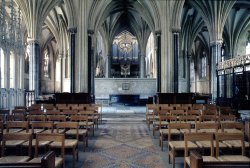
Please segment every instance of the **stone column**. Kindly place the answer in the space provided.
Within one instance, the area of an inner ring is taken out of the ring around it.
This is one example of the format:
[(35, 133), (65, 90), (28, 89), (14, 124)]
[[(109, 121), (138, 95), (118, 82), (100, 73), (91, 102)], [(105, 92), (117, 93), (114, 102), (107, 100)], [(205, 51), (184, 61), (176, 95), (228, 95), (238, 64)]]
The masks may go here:
[(5, 64), (4, 73), (5, 78), (4, 83), (4, 88), (5, 88), (9, 89), (10, 87), (10, 51), (11, 50), (7, 49), (5, 50), (4, 51), (4, 66)]
[(179, 57), (179, 32), (181, 31), (177, 30), (173, 30), (173, 44), (174, 60), (174, 92), (177, 93), (178, 93), (178, 84), (179, 84), (178, 80), (179, 76), (178, 77), (179, 73), (178, 59)]
[(110, 78), (111, 62), (111, 55), (107, 55), (106, 58), (106, 67), (105, 74), (105, 78)]
[(160, 94), (161, 90), (161, 33), (159, 32), (154, 33), (156, 34), (156, 44), (157, 48), (156, 46), (157, 50), (156, 48), (157, 65), (157, 92), (159, 92)]
[(93, 57), (94, 59), (93, 52), (92, 43), (93, 39), (91, 38), (93, 38), (93, 34), (94, 34), (93, 30), (88, 30), (88, 93), (90, 93), (93, 97), (94, 93), (94, 67), (95, 69), (94, 64), (94, 62)]
[(191, 54), (188, 54), (187, 57), (188, 57), (187, 60), (187, 91), (189, 94), (190, 90), (190, 85), (191, 87), (190, 82), (190, 66), (191, 58)]
[(63, 92), (63, 88), (64, 74), (64, 60), (65, 58), (63, 54), (59, 54), (59, 58), (58, 58), (60, 61), (60, 91)]
[(145, 78), (145, 62), (146, 64), (145, 58), (145, 54), (141, 54), (140, 57), (140, 78)]
[(29, 89), (30, 91), (34, 90), (35, 92), (35, 99), (37, 99), (41, 92), (41, 69), (40, 52), (40, 48), (38, 40), (33, 39), (29, 39), (31, 40), (28, 40), (28, 46), (29, 62)]
[(216, 67), (218, 62), (221, 61), (221, 47), (222, 41), (218, 41), (211, 43), (211, 81), (210, 79), (211, 83), (211, 87), (212, 99), (213, 103), (215, 103), (218, 96), (218, 77)]
[(68, 30), (70, 34), (70, 47), (71, 63), (71, 93), (75, 93), (75, 40), (77, 39), (75, 39), (77, 31), (77, 28), (69, 28)]

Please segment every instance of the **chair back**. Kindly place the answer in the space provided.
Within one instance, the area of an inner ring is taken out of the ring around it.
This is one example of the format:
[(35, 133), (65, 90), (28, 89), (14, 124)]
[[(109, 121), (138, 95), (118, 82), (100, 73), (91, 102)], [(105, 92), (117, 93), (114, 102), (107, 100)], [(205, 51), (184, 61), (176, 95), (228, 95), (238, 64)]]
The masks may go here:
[(6, 127), (6, 131), (7, 133), (11, 130), (9, 129), (14, 129), (19, 128), (25, 130), (26, 130), (27, 134), (29, 130), (29, 122), (27, 121), (7, 121)]
[(219, 144), (220, 141), (235, 140), (239, 140), (241, 144), (242, 155), (244, 156), (245, 154), (245, 146), (244, 137), (244, 133), (217, 133), (215, 134), (216, 144), (216, 157), (219, 157), (219, 150), (220, 152), (219, 146), (220, 142)]
[(19, 140), (27, 141), (29, 142), (28, 145), (29, 143), (28, 148), (28, 156), (31, 157), (32, 155), (32, 134), (30, 133), (5, 133), (4, 135), (3, 133), (2, 141), (2, 145), (1, 149), (2, 149), (1, 153), (2, 155), (1, 154), (2, 158), (5, 154), (4, 153), (6, 146), (5, 148), (6, 142), (6, 141)]

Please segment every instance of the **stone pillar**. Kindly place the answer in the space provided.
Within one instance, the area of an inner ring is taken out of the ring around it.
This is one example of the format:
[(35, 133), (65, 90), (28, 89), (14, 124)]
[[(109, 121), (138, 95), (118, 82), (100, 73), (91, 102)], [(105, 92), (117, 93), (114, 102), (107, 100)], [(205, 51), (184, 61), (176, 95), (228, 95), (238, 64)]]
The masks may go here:
[(145, 54), (141, 54), (140, 57), (140, 78), (145, 78), (145, 62), (146, 64), (145, 58)]
[(29, 59), (29, 89), (30, 91), (34, 90), (35, 92), (35, 99), (37, 99), (41, 92), (41, 69), (40, 52), (40, 48), (38, 40), (30, 39), (29, 41), (28, 39), (28, 43)]
[(105, 78), (110, 78), (111, 62), (111, 55), (107, 55), (106, 58), (106, 67), (105, 74)]
[(64, 60), (65, 58), (63, 54), (59, 54), (59, 58), (58, 58), (60, 61), (60, 91), (63, 92), (63, 88), (64, 74), (64, 63), (65, 61)]
[(9, 89), (10, 87), (10, 51), (11, 50), (7, 49), (5, 50), (4, 51), (4, 62), (5, 60), (4, 65), (5, 65), (4, 72), (5, 79), (4, 82), (4, 88), (5, 88)]
[(191, 54), (188, 54), (187, 57), (188, 57), (187, 60), (187, 91), (189, 94), (191, 85), (190, 82), (190, 66), (191, 58)]
[(160, 94), (161, 90), (161, 33), (159, 32), (154, 33), (156, 34), (156, 44), (157, 48), (156, 52), (157, 62), (157, 92), (159, 92)]
[(221, 61), (221, 47), (222, 41), (218, 41), (211, 43), (211, 81), (210, 79), (211, 83), (211, 87), (212, 99), (213, 103), (215, 103), (218, 96), (218, 77), (216, 67), (219, 61)]
[(0, 51), (0, 88), (3, 88), (2, 83), (2, 75), (3, 67), (1, 65), (2, 65), (1, 62), (1, 58), (3, 57), (1, 53), (1, 49)]
[(178, 77), (179, 73), (178, 59), (179, 57), (179, 32), (181, 31), (177, 30), (173, 30), (173, 44), (174, 60), (174, 92), (177, 93), (178, 93), (178, 84), (179, 84), (178, 80), (179, 76)]
[(94, 59), (93, 52), (92, 44), (93, 38), (92, 40), (94, 32), (92, 30), (88, 30), (88, 93), (90, 93), (93, 97), (94, 93), (94, 67), (95, 69), (94, 64), (94, 62), (93, 57)]
[(70, 34), (70, 47), (71, 63), (71, 93), (75, 93), (75, 40), (77, 39), (75, 39), (77, 31), (77, 28), (69, 28), (68, 30)]

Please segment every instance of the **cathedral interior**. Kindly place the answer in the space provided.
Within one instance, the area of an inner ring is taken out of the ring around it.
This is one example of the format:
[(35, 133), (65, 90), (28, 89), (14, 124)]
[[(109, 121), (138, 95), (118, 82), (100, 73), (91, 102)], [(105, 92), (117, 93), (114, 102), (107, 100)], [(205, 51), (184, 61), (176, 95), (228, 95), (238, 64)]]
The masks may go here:
[[(59, 103), (60, 95), (65, 94), (62, 102), (79, 104), (84, 103), (105, 103), (111, 106), (119, 102), (124, 105), (145, 106), (150, 103), (157, 104), (168, 104), (180, 102), (184, 104), (214, 104), (218, 106), (229, 106), (235, 110), (234, 115), (240, 116), (239, 110), (246, 110), (249, 119), (250, 101), (250, 0), (245, 0), (0, 0), (0, 110), (10, 112), (18, 106), (23, 106), (27, 108), (33, 104), (44, 103)], [(78, 93), (88, 95), (87, 102), (81, 101), (86, 97), (76, 97)]]

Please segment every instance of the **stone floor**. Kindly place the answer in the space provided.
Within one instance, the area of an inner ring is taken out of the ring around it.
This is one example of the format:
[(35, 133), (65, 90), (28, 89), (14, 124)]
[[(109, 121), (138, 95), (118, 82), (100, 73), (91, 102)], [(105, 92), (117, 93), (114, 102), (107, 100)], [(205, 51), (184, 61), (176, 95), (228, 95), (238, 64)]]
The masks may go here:
[[(89, 141), (89, 147), (84, 153), (82, 149), (82, 144), (79, 145), (79, 161), (75, 163), (77, 168), (89, 167), (90, 168), (111, 168), (124, 167), (147, 168), (165, 168), (172, 167), (172, 164), (168, 164), (167, 157), (168, 159), (167, 150), (167, 144), (164, 144), (164, 150), (162, 151), (158, 144), (159, 144), (159, 135), (152, 136), (152, 131), (148, 129), (145, 123), (145, 117), (146, 107), (113, 106), (111, 107), (104, 107), (102, 110), (102, 122), (96, 130), (94, 137), (90, 136)], [(66, 155), (65, 162), (65, 167), (68, 168), (74, 167), (72, 165), (72, 155)], [(183, 157), (178, 157), (176, 160), (176, 168), (183, 167)]]

